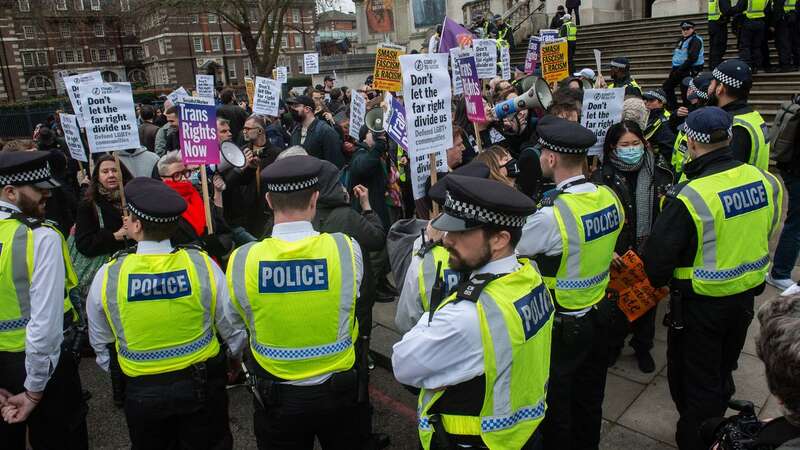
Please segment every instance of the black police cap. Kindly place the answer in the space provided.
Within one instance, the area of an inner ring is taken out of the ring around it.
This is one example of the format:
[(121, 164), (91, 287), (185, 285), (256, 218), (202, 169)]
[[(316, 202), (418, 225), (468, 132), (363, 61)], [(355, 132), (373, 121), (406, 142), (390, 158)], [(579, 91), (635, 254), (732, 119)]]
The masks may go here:
[[(688, 137), (695, 141), (706, 144), (711, 144), (721, 142), (731, 138), (733, 118), (731, 114), (718, 107), (709, 107), (701, 108), (691, 112), (687, 117), (685, 121), (684, 131)], [(719, 131), (725, 131), (727, 134), (715, 133)], [(715, 134), (718, 136), (714, 139)]]
[(712, 73), (713, 78), (725, 85), (735, 88), (749, 87), (752, 83), (752, 72), (748, 64), (738, 59), (733, 59), (725, 61), (717, 66)]
[(319, 175), (322, 169), (322, 164), (320, 160), (314, 157), (305, 155), (300, 155), (296, 156), (292, 156), (278, 160), (266, 167), (261, 173), (261, 177), (269, 192), (280, 193), (289, 193), (311, 188), (317, 186), (319, 181)]
[(539, 120), (536, 131), (539, 137), (538, 141), (544, 148), (558, 153), (575, 154), (586, 154), (591, 147), (595, 144), (597, 140), (595, 134), (586, 128), (577, 123), (551, 115), (548, 115)]
[(452, 175), (459, 175), (480, 178), (488, 179), (490, 175), (490, 169), (484, 162), (475, 160), (458, 168), (437, 181), (430, 189), (428, 193), (430, 198), (440, 204), (444, 203), (446, 197), (447, 183), (448, 178)]
[(131, 180), (125, 185), (124, 190), (127, 203), (127, 209), (133, 214), (144, 221), (156, 223), (171, 223), (176, 222), (187, 208), (187, 203), (176, 191), (160, 181), (149, 177), (138, 177)]
[(51, 152), (47, 151), (24, 151), (12, 152), (4, 151), (0, 153), (0, 186), (10, 185), (15, 186), (31, 185), (39, 188), (48, 189), (59, 187), (61, 184), (52, 177), (52, 173), (48, 161), (51, 156)]

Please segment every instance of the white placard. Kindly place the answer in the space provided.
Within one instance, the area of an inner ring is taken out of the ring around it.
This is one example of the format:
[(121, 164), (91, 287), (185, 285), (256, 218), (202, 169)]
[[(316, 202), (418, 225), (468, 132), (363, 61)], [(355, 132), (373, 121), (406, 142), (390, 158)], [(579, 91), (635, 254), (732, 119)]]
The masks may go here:
[(102, 74), (98, 71), (94, 71), (71, 76), (67, 76), (63, 78), (64, 84), (76, 117), (80, 127), (84, 127), (85, 117), (83, 114), (81, 88), (88, 84), (102, 83)]
[(86, 85), (81, 87), (84, 100), (84, 113), (86, 121), (85, 125), (90, 151), (94, 153), (140, 148), (141, 144), (139, 140), (138, 127), (130, 83), (121, 82), (103, 83)]
[(597, 73), (600, 74), (602, 73), (601, 60), (601, 51), (598, 49), (594, 49), (593, 51), (595, 59), (596, 65)]
[(510, 51), (508, 45), (504, 45), (500, 47), (501, 74), (501, 78), (504, 80), (511, 80), (511, 66)]
[(450, 63), (452, 80), (453, 90), (453, 95), (459, 95), (463, 93), (463, 87), (458, 69), (457, 59), (462, 56), (462, 49), (459, 47), (454, 47), (449, 50), (450, 56)]
[(473, 47), (475, 54), (476, 63), (478, 78), (483, 79), (490, 79), (495, 77), (497, 73), (496, 64), (497, 66), (497, 48), (496, 41), (492, 39), (477, 39), (473, 41)]
[(401, 55), (400, 59), (403, 81), (403, 90), (409, 151), (409, 155), (412, 160), (418, 155), (425, 155), (452, 147), (453, 143), (452, 135), (451, 84), (448, 69), (448, 53)]
[(181, 102), (183, 98), (189, 96), (189, 94), (184, 87), (180, 87), (167, 95), (168, 100), (170, 100), (174, 106), (175, 105)]
[(354, 92), (351, 97), (350, 110), (350, 114), (349, 135), (358, 141), (361, 127), (365, 124), (366, 104), (366, 100), (361, 93)]
[(198, 96), (185, 96), (180, 98), (180, 100), (175, 104), (186, 103), (192, 104), (209, 105), (214, 105), (215, 103), (213, 98), (202, 97)]
[(201, 97), (210, 98), (214, 98), (214, 75), (196, 74), (196, 86), (197, 96)]
[[(417, 155), (410, 158), (409, 164), (411, 173), (412, 191), (414, 199), (417, 200), (425, 197), (426, 182), (430, 177), (430, 155)], [(446, 149), (442, 148), (436, 152), (436, 168), (438, 173), (448, 172)]]
[(276, 79), (279, 83), (284, 84), (288, 82), (288, 68), (285, 66), (278, 66), (276, 69)]
[(304, 55), (304, 74), (308, 75), (319, 74), (319, 57), (318, 53), (308, 53)]
[(266, 115), (276, 117), (278, 114), (280, 94), (281, 92), (281, 83), (273, 79), (257, 76), (255, 80), (255, 88), (253, 110), (254, 114)]
[(61, 126), (67, 146), (70, 152), (71, 157), (77, 161), (88, 162), (84, 149), (76, 116), (72, 114), (63, 113), (59, 113)]
[(621, 121), (623, 108), (624, 96), (625, 88), (615, 88), (611, 89), (589, 89), (584, 91), (581, 118), (581, 124), (594, 133), (597, 138), (596, 144), (589, 149), (588, 155), (601, 155), (606, 134), (609, 128), (613, 125)]

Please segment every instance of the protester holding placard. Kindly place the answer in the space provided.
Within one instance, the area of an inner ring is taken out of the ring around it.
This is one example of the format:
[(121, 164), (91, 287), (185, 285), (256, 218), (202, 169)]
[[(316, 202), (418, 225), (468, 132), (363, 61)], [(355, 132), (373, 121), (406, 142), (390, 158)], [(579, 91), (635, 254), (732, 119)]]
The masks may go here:
[(310, 155), (329, 161), (341, 168), (345, 163), (342, 151), (342, 137), (326, 121), (316, 118), (314, 113), (316, 106), (314, 102), (310, 97), (304, 95), (285, 100), (290, 110), (293, 118), (297, 125), (291, 137), (291, 145), (300, 145), (308, 151)]
[(175, 106), (171, 106), (165, 110), (165, 115), (167, 121), (159, 130), (156, 135), (155, 142), (155, 153), (160, 156), (170, 151), (179, 150), (180, 146), (178, 132), (178, 118), (177, 109)]

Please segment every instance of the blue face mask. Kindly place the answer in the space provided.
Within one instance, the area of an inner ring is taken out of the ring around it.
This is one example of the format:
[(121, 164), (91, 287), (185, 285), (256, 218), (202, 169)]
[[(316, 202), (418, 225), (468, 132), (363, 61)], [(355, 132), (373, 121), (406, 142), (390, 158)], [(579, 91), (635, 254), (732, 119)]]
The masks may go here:
[(644, 152), (644, 146), (640, 144), (641, 145), (636, 146), (624, 147), (620, 147), (616, 148), (615, 153), (618, 159), (624, 163), (632, 165), (639, 163), (643, 156)]
[(196, 170), (197, 171), (193, 171), (188, 180), (189, 181), (195, 186), (200, 185), (201, 181), (200, 173)]

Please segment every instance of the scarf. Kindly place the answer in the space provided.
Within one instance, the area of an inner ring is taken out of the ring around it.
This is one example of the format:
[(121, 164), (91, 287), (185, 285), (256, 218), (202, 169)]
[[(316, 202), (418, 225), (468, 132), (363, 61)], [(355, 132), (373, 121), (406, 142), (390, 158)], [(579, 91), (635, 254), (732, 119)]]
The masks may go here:
[(165, 180), (164, 183), (180, 194), (183, 199), (187, 202), (187, 209), (183, 212), (182, 217), (187, 221), (198, 236), (202, 236), (206, 225), (204, 204), (201, 196), (190, 182), (184, 181)]
[(636, 228), (635, 241), (637, 253), (641, 254), (644, 244), (650, 233), (652, 216), (653, 200), (653, 189), (655, 158), (653, 154), (649, 151), (645, 150), (643, 156), (637, 164), (630, 165), (623, 162), (617, 158), (615, 152), (610, 152), (610, 162), (619, 170), (623, 172), (639, 172), (634, 193), (634, 202), (636, 210)]
[(121, 198), (120, 189), (109, 190), (102, 185), (98, 183), (97, 186), (97, 192), (110, 202), (116, 209), (121, 211), (122, 208), (121, 203)]

